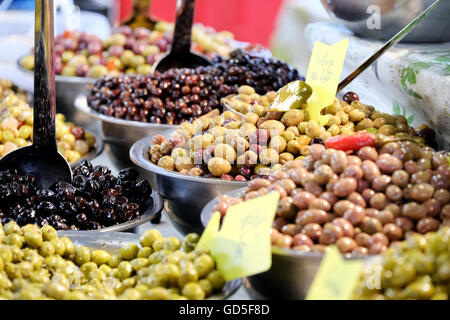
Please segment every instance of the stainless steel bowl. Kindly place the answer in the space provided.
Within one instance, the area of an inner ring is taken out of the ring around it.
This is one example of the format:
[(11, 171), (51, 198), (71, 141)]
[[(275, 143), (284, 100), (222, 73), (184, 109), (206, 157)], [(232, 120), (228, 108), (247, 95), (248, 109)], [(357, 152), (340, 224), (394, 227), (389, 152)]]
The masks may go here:
[(92, 118), (101, 121), (105, 144), (106, 142), (109, 148), (106, 150), (110, 151), (115, 158), (124, 164), (130, 164), (129, 151), (132, 145), (138, 140), (144, 137), (152, 136), (170, 129), (176, 128), (176, 125), (146, 123), (142, 122), (125, 120), (107, 116), (99, 113), (90, 108), (87, 103), (86, 95), (79, 95), (75, 100), (75, 107), (80, 111)]
[[(390, 38), (403, 28), (424, 10), (436, 1), (434, 0), (321, 0), (323, 5), (333, 19), (346, 27), (359, 36), (380, 40), (386, 40)], [(450, 34), (448, 31), (450, 28), (450, 1), (447, 1), (442, 4), (413, 30), (402, 42), (443, 42), (450, 41)], [(380, 28), (376, 28), (368, 29), (372, 21), (370, 17), (374, 14), (371, 8), (379, 8), (380, 18)]]
[[(92, 118), (81, 112), (74, 107), (74, 102), (77, 96), (81, 94), (86, 94), (87, 91), (90, 85), (95, 83), (96, 79), (83, 77), (71, 77), (56, 75), (55, 78), (55, 90), (56, 108), (57, 112), (64, 114), (68, 120), (72, 121), (85, 128), (95, 132), (100, 133), (100, 121), (96, 119)], [(20, 57), (17, 61), (18, 68), (24, 72), (33, 75), (33, 71), (28, 70), (23, 68), (20, 63), (23, 57)]]
[[(266, 272), (251, 276), (245, 279), (244, 286), (251, 297), (255, 299), (293, 299), (297, 300), (305, 298), (321, 262), (324, 254), (314, 253), (302, 253), (294, 250), (272, 247), (272, 264), (270, 269)], [(213, 214), (213, 209), (218, 201), (218, 197), (207, 203), (202, 211), (201, 216), (202, 225), (206, 227)], [(236, 197), (243, 193), (246, 188), (242, 188), (226, 194), (230, 196)], [(370, 260), (365, 257), (364, 260)]]
[[(127, 243), (139, 243), (139, 235), (116, 232), (103, 233), (96, 231), (59, 231), (58, 234), (61, 237), (68, 237), (76, 245), (85, 246), (92, 249), (100, 249), (105, 250), (111, 253), (119, 253), (120, 247)], [(228, 298), (238, 290), (242, 283), (243, 282), (239, 279), (227, 282), (221, 292), (219, 292), (209, 297), (208, 300), (224, 300)]]
[[(200, 233), (203, 229), (200, 219), (200, 215), (203, 208), (207, 203), (218, 196), (245, 186), (247, 182), (233, 181), (226, 181), (219, 179), (196, 177), (186, 175), (176, 172), (170, 171), (153, 164), (150, 160), (148, 151), (151, 144), (152, 137), (147, 137), (136, 142), (132, 147), (129, 154), (132, 161), (138, 166), (144, 170), (143, 174), (151, 183), (152, 187), (160, 193), (166, 201), (165, 208), (168, 215), (174, 225), (183, 233), (195, 232)], [(173, 131), (171, 130), (161, 134), (168, 138)]]

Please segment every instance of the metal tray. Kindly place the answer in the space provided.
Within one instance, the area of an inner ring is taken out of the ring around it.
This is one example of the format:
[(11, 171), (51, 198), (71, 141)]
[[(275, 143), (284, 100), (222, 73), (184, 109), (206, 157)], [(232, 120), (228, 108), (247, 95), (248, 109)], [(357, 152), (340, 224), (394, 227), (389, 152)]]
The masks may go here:
[[(58, 231), (58, 235), (61, 237), (67, 237), (72, 240), (75, 245), (80, 245), (95, 249), (102, 249), (112, 253), (119, 253), (120, 247), (127, 243), (139, 243), (139, 235), (117, 232), (112, 232), (104, 233), (96, 231)], [(233, 280), (226, 283), (222, 291), (207, 298), (207, 300), (224, 300), (228, 298), (238, 290), (242, 283), (241, 278), (236, 280)]]

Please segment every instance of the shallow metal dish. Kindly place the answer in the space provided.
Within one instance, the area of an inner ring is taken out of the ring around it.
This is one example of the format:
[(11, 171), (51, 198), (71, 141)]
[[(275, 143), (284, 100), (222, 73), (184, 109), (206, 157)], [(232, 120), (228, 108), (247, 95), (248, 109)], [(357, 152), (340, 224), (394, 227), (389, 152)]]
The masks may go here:
[(94, 119), (100, 120), (103, 128), (104, 141), (109, 145), (109, 149), (114, 157), (124, 164), (130, 164), (129, 151), (132, 145), (138, 140), (144, 137), (152, 136), (165, 131), (169, 129), (173, 129), (177, 127), (176, 125), (158, 124), (140, 122), (121, 119), (107, 116), (99, 113), (89, 107), (87, 103), (86, 95), (79, 95), (75, 100), (75, 107), (90, 117)]
[[(147, 137), (136, 142), (132, 147), (129, 154), (131, 161), (141, 168), (143, 174), (149, 181), (154, 189), (158, 191), (164, 198), (166, 202), (165, 208), (171, 220), (177, 227), (183, 233), (195, 232), (199, 233), (203, 230), (200, 219), (200, 215), (203, 208), (208, 202), (218, 196), (245, 186), (247, 182), (235, 181), (226, 181), (219, 179), (194, 177), (171, 171), (165, 169), (157, 166), (150, 161), (148, 151), (151, 144), (152, 137)], [(173, 130), (160, 133), (168, 139)], [(183, 223), (177, 222), (178, 219)]]
[[(137, 227), (141, 225), (154, 219), (156, 220), (158, 215), (160, 214), (163, 208), (163, 200), (159, 194), (153, 189), (151, 198), (146, 201), (145, 205), (146, 207), (143, 213), (138, 217), (129, 221), (104, 228), (85, 232), (114, 232), (112, 231), (121, 232), (126, 232), (137, 233)], [(77, 230), (73, 232), (78, 232)]]
[[(76, 245), (80, 245), (88, 247), (92, 249), (102, 249), (112, 253), (119, 253), (120, 247), (127, 243), (139, 243), (139, 235), (126, 233), (114, 232), (103, 233), (96, 231), (59, 231), (58, 234), (61, 237), (68, 237)], [(207, 298), (207, 300), (224, 300), (228, 298), (238, 290), (242, 283), (243, 282), (239, 279), (227, 282), (221, 292), (215, 294)]]
[[(84, 77), (72, 77), (57, 75), (55, 75), (55, 89), (56, 111), (65, 115), (67, 119), (78, 124), (79, 125), (96, 132), (100, 133), (100, 123), (98, 120), (94, 119), (79, 111), (74, 106), (74, 101), (78, 95), (86, 93), (90, 85), (95, 83), (96, 79)], [(19, 62), (25, 57), (23, 56), (17, 60), (17, 65), (20, 70), (32, 76), (33, 76), (34, 72), (30, 70), (23, 68)]]
[[(423, 11), (436, 1), (434, 0), (321, 0), (323, 5), (333, 19), (346, 27), (359, 36), (380, 40), (387, 40), (397, 33)], [(443, 42), (450, 41), (450, 34), (448, 31), (450, 28), (450, 2), (448, 1), (442, 4), (414, 29), (402, 42)], [(380, 16), (380, 28), (368, 29), (368, 20), (375, 12), (370, 10), (369, 6), (375, 6), (373, 8), (379, 8)]]
[[(245, 278), (244, 285), (249, 295), (254, 299), (292, 299), (297, 300), (305, 298), (321, 262), (324, 254), (314, 253), (302, 253), (295, 250), (272, 247), (272, 265), (269, 271)], [(202, 211), (201, 216), (202, 225), (206, 227), (213, 214), (213, 209), (219, 198), (219, 196), (208, 203)], [(243, 193), (246, 188), (242, 188), (226, 194), (230, 196), (236, 197)], [(370, 260), (376, 256), (368, 258), (359, 258), (365, 260)]]

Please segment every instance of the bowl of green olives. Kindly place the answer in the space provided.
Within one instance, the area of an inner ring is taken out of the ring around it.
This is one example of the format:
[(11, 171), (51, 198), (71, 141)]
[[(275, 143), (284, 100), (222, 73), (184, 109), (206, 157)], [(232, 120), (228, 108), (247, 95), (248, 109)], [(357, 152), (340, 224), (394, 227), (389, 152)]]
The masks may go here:
[[(0, 223), (0, 255), (2, 263), (0, 278), (2, 285), (0, 299), (34, 300), (39, 299), (66, 300), (181, 300), (226, 299), (240, 287), (241, 280), (226, 282), (216, 268), (214, 260), (207, 251), (194, 249), (200, 237), (193, 233), (182, 239), (171, 237), (164, 238), (158, 230), (148, 230), (139, 235), (112, 232), (104, 233), (81, 231), (57, 231), (48, 225), (41, 228), (30, 224), (20, 228), (13, 220), (2, 226)], [(15, 287), (11, 284), (20, 282), (20, 287)]]
[(100, 122), (105, 143), (107, 143), (109, 148), (107, 150), (111, 152), (112, 156), (120, 162), (126, 164), (130, 164), (129, 151), (132, 145), (139, 139), (157, 134), (176, 127), (175, 125), (159, 124), (121, 119), (107, 116), (97, 112), (89, 107), (87, 103), (86, 94), (77, 96), (74, 103), (77, 110), (87, 116)]
[[(143, 170), (144, 177), (148, 180), (154, 190), (157, 190), (165, 200), (165, 209), (177, 229), (182, 233), (199, 232), (203, 230), (200, 219), (200, 214), (204, 206), (211, 200), (218, 196), (245, 186), (245, 181), (231, 181), (215, 178), (208, 178), (188, 175), (173, 171), (168, 170), (160, 166), (153, 164), (150, 160), (149, 150), (153, 137), (146, 137), (136, 142), (132, 147), (129, 153), (131, 161)], [(169, 130), (161, 134), (168, 139), (174, 130)]]

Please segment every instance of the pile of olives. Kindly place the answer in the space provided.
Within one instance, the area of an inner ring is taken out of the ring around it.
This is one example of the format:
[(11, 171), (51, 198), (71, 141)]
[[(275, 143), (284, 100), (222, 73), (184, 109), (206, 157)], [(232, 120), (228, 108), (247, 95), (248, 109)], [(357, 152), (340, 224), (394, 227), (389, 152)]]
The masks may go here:
[(381, 270), (371, 267), (366, 269), (360, 283), (355, 292), (355, 299), (376, 300), (407, 300), (411, 299), (430, 300), (448, 300), (450, 292), (450, 227), (443, 227), (439, 231), (429, 233), (425, 235), (415, 234), (410, 234), (407, 239), (393, 246), (383, 253)]
[[(32, 144), (33, 124), (33, 110), (27, 102), (24, 94), (17, 94), (12, 90), (7, 81), (0, 82), (0, 158), (4, 156), (8, 153), (18, 148), (24, 147)], [(70, 162), (74, 162), (79, 160), (85, 156), (95, 146), (95, 137), (81, 127), (76, 126), (70, 122), (66, 122), (66, 117), (62, 114), (56, 114), (55, 119), (57, 144), (59, 152)]]
[[(158, 22), (153, 30), (140, 27), (133, 30), (127, 26), (120, 26), (113, 29), (111, 35), (103, 40), (95, 35), (77, 31), (66, 31), (55, 38), (55, 72), (59, 75), (98, 78), (105, 75), (115, 76), (122, 73), (133, 74), (147, 74), (151, 72), (152, 65), (166, 52), (171, 48), (173, 24), (165, 22)], [(206, 55), (212, 58), (218, 55), (227, 57), (232, 49), (234, 38), (230, 32), (217, 32), (211, 28), (198, 24), (193, 26), (192, 35), (192, 50)], [(28, 55), (20, 61), (22, 67), (29, 70), (34, 70), (34, 55)]]
[(190, 234), (182, 241), (174, 237), (163, 238), (158, 230), (147, 230), (140, 237), (139, 244), (129, 243), (122, 246), (119, 254), (114, 254), (106, 248), (94, 249), (83, 246), (75, 246), (68, 237), (58, 237), (57, 231), (51, 226), (39, 227), (35, 225), (27, 225), (22, 228), (12, 221), (2, 226), (0, 223), (0, 299), (22, 299), (77, 300), (86, 299), (175, 300), (187, 299), (196, 300), (204, 299), (223, 288), (225, 281), (216, 269), (214, 259), (204, 250), (194, 249), (199, 239), (197, 234)]

